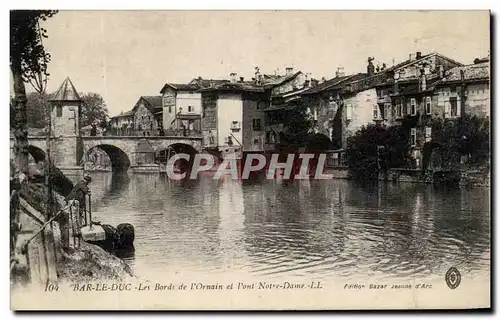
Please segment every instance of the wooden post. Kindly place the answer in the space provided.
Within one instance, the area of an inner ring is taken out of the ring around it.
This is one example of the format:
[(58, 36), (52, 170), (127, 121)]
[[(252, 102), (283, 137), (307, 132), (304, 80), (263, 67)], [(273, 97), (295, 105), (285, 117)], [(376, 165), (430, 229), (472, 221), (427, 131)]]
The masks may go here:
[(79, 202), (75, 200), (69, 209), (69, 214), (70, 218), (69, 220), (70, 224), (69, 231), (70, 246), (73, 250), (74, 249), (79, 247), (79, 237), (78, 235), (80, 231), (80, 224), (81, 226), (80, 219), (79, 206)]

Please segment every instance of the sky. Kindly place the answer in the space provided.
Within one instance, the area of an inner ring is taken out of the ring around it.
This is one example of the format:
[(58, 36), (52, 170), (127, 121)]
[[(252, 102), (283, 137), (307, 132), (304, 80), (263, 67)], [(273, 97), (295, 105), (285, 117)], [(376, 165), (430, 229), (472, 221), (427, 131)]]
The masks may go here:
[(131, 109), (141, 95), (158, 95), (165, 82), (182, 83), (197, 77), (228, 80), (231, 71), (250, 80), (257, 65), (263, 73), (274, 73), (278, 67), (283, 73), (287, 66), (308, 73), (315, 79), (334, 77), (337, 66), (342, 66), (347, 74), (366, 71), (367, 57), (375, 57), (375, 62), (391, 65), (408, 59), (409, 54), (419, 51), (423, 54), (437, 52), (465, 64), (470, 64), (475, 58), (488, 56), (490, 47), (490, 30), (489, 13), (485, 11), (295, 11), (61, 11), (45, 23), (49, 38), (44, 40), (44, 45), (52, 57), (48, 70), (50, 74), (47, 92), (54, 92), (68, 75), (79, 92), (97, 92), (103, 96), (111, 116)]

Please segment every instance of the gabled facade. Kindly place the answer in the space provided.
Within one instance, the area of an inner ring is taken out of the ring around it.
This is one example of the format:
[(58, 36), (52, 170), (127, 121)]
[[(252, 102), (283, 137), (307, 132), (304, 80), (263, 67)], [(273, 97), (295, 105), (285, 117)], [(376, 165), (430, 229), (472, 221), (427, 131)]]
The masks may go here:
[(141, 96), (132, 110), (133, 115), (134, 113), (133, 128), (136, 136), (156, 136), (161, 135), (162, 127), (162, 120), (163, 116), (162, 103), (161, 96)]
[(163, 126), (166, 132), (172, 132), (175, 134), (179, 133), (192, 135), (201, 133), (202, 96), (200, 90), (223, 84), (229, 82), (226, 80), (203, 79), (200, 77), (192, 80), (186, 84), (166, 83), (163, 87), (160, 92), (162, 96), (163, 118)]

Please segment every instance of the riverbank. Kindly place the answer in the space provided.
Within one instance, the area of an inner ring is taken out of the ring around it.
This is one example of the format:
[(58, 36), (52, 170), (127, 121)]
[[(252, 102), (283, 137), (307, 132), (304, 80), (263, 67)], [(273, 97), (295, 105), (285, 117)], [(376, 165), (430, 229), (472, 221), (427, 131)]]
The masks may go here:
[[(14, 253), (12, 258), (11, 281), (14, 286), (25, 285), (35, 281), (33, 275), (45, 274), (45, 272), (33, 272), (33, 268), (40, 268), (39, 264), (43, 261), (47, 264), (46, 276), (50, 278), (52, 274), (59, 281), (69, 281), (74, 282), (104, 280), (114, 280), (121, 281), (134, 276), (129, 266), (122, 260), (99, 247), (81, 241), (77, 248), (70, 248), (66, 234), (69, 226), (68, 218), (62, 215), (55, 219), (51, 226), (46, 227), (46, 231), (36, 235), (42, 224), (35, 220), (48, 221), (48, 215), (45, 208), (47, 191), (45, 186), (40, 183), (29, 183), (22, 187), (20, 194), (22, 200), (25, 204), (23, 208), (19, 210), (19, 214), (22, 227), (18, 235)], [(58, 212), (66, 206), (64, 198), (61, 194), (54, 192), (53, 212)], [(43, 247), (43, 252), (30, 256), (34, 252), (24, 247), (25, 243), (34, 236), (32, 243)]]

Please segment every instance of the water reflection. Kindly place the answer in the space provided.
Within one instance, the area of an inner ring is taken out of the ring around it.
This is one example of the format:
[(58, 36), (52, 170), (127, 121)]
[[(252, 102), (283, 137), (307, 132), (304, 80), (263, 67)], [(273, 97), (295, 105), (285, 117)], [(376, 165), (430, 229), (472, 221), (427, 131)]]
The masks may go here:
[(213, 180), (206, 176), (197, 180), (171, 181), (165, 176), (141, 174), (118, 177), (101, 173), (93, 175), (94, 215), (104, 223), (115, 225), (125, 222), (131, 223), (136, 229), (135, 256), (127, 258), (138, 274), (146, 274), (153, 270), (170, 274), (188, 271), (204, 273), (224, 272), (237, 269), (254, 274), (272, 274), (276, 276), (303, 276), (320, 278), (335, 275), (347, 276), (358, 274), (376, 277), (395, 276), (425, 276), (431, 273), (444, 273), (452, 265), (462, 268), (460, 272), (489, 273), (490, 232), (489, 193), (487, 189), (453, 190), (413, 184), (382, 184), (370, 186), (358, 186), (349, 181), (337, 180), (281, 182), (256, 178), (251, 181)]

